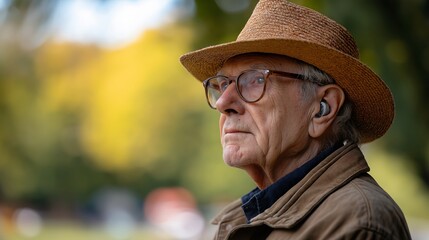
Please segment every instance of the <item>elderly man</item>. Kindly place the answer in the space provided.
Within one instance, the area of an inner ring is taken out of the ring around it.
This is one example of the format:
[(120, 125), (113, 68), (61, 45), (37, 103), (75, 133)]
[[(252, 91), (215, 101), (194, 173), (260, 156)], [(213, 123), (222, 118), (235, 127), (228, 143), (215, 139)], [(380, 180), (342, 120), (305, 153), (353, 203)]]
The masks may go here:
[(213, 222), (219, 226), (214, 239), (411, 239), (407, 224), (399, 207), (368, 173), (369, 168), (358, 144), (368, 143), (384, 135), (392, 123), (394, 112), (394, 104), (390, 90), (378, 76), (359, 60), (357, 47), (351, 35), (340, 25), (319, 13), (283, 0), (261, 0), (235, 42), (205, 48), (183, 55), (181, 61), (188, 71), (203, 82), (208, 103), (210, 107), (220, 112), (220, 134), (225, 164), (245, 170), (258, 187), (231, 204)]

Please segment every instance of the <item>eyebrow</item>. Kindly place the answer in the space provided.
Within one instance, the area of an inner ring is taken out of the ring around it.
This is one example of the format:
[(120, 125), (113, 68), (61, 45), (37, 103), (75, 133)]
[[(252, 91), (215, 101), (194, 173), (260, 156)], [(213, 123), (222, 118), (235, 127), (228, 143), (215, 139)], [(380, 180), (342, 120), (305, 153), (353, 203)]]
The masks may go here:
[[(255, 63), (257, 64), (253, 64), (249, 66), (249, 69), (273, 69), (273, 67), (269, 68), (267, 64), (259, 63)], [(217, 72), (216, 75), (225, 75), (221, 70)]]

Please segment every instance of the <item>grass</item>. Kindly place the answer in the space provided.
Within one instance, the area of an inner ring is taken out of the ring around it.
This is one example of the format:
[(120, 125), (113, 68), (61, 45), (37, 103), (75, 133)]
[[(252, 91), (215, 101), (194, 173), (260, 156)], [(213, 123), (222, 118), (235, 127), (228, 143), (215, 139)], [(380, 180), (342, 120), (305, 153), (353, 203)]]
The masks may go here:
[(1, 229), (0, 240), (56, 240), (60, 239), (63, 240), (97, 240), (101, 239), (106, 240), (117, 240), (121, 239), (132, 240), (143, 240), (145, 239), (162, 240), (172, 239), (158, 234), (152, 229), (143, 226), (135, 229), (121, 236), (116, 236), (109, 234), (108, 230), (101, 226), (85, 225), (81, 223), (69, 221), (50, 221), (44, 223), (40, 231), (35, 236), (26, 236), (19, 232), (17, 228), (10, 227), (4, 231), (6, 229)]

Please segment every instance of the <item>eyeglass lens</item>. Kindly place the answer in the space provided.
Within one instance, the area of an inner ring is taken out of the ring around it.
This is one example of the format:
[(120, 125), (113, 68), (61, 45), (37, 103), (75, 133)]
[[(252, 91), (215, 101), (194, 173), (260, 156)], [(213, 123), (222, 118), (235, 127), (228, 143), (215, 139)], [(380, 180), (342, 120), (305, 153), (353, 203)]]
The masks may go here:
[[(265, 85), (265, 77), (263, 73), (255, 70), (252, 70), (241, 73), (243, 74), (239, 75), (236, 81), (236, 89), (241, 97), (248, 102), (254, 102), (260, 99), (264, 91)], [(207, 95), (207, 99), (211, 107), (215, 108), (216, 103), (226, 89), (232, 81), (227, 78), (223, 76), (217, 76), (208, 80), (206, 87)]]

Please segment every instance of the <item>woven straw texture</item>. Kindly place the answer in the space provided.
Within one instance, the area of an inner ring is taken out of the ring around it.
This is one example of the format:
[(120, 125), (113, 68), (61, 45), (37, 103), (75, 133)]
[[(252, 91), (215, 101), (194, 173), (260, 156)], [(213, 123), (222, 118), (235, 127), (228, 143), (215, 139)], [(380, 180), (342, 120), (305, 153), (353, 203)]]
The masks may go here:
[(338, 85), (342, 87), (354, 106), (353, 118), (361, 135), (361, 143), (370, 142), (384, 135), (392, 123), (394, 116), (394, 102), (391, 92), (384, 82), (368, 67), (359, 60), (359, 53), (353, 38), (346, 29), (334, 21), (315, 11), (289, 2), (285, 0), (261, 0), (256, 6), (252, 14), (236, 41), (205, 48), (183, 55), (179, 60), (194, 77), (201, 81), (216, 74), (228, 58), (241, 54), (255, 52), (281, 54), (301, 60), (317, 67), (333, 77)]

